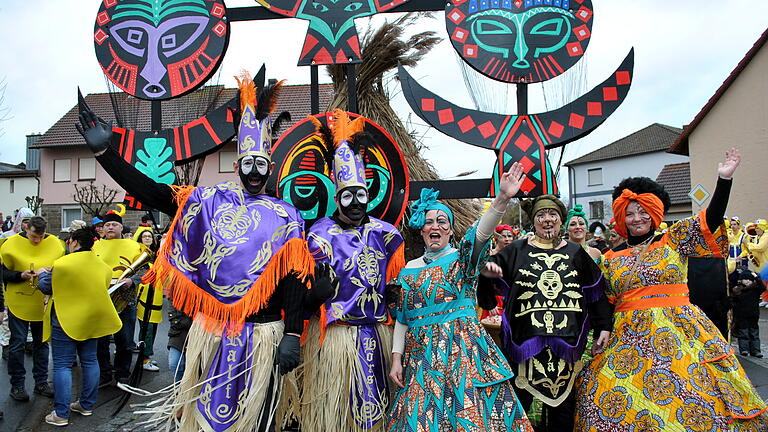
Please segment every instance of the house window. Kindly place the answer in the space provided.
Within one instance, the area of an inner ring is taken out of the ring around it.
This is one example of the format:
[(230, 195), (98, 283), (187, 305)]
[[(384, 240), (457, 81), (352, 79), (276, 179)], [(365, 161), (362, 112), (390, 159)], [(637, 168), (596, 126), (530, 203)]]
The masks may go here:
[(15, 180), (11, 179), (9, 183), (10, 185), (10, 192), (11, 194), (15, 193)]
[(59, 160), (54, 160), (54, 182), (69, 182), (71, 179), (71, 159), (61, 159)]
[(604, 218), (604, 201), (591, 201), (589, 203), (590, 215), (590, 219), (594, 219), (601, 220)]
[(78, 180), (95, 180), (96, 176), (96, 165), (95, 158), (79, 158), (78, 176)]
[(79, 219), (82, 220), (82, 211), (80, 207), (64, 207), (61, 212), (62, 222), (62, 226), (61, 224), (62, 229), (68, 229), (72, 221)]
[(218, 153), (219, 157), (219, 173), (229, 173), (234, 172), (233, 165), (233, 161), (235, 161), (237, 156), (236, 152), (229, 152), (221, 151)]
[(603, 184), (602, 175), (602, 168), (593, 168), (588, 170), (587, 168), (588, 186), (597, 186)]

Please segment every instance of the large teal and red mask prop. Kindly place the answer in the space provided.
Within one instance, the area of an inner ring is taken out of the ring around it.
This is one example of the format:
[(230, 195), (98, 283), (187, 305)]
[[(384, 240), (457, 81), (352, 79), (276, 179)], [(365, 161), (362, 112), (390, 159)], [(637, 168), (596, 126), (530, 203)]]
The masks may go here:
[(271, 11), (284, 16), (303, 19), (309, 21), (309, 26), (298, 64), (300, 66), (327, 64), (361, 63), (359, 40), (354, 20), (363, 17), (386, 11), (404, 3), (409, 0), (255, 0)]
[[(556, 110), (540, 113), (499, 114), (460, 107), (423, 88), (401, 65), (399, 76), (405, 98), (416, 114), (435, 128), (456, 139), (475, 146), (492, 150), (498, 155), (489, 193), (494, 197), (501, 174), (517, 161), (523, 163), (527, 175), (518, 196), (536, 196), (546, 194), (558, 194), (554, 171), (547, 158), (547, 150), (565, 145), (590, 133), (606, 120), (621, 104), (627, 96), (632, 81), (634, 56), (631, 50), (616, 71), (599, 85), (584, 95)], [(563, 73), (582, 57), (590, 38), (593, 15), (590, 0), (450, 0), (446, 7), (446, 25), (454, 46), (463, 60), (487, 77), (520, 85), (547, 80)]]
[(226, 9), (223, 1), (197, 0), (104, 0), (97, 15), (94, 37), (97, 58), (106, 76), (119, 88), (135, 97), (151, 100), (166, 100), (190, 92), (203, 84), (217, 68), (222, 59), (228, 43), (229, 26), (225, 16)]
[(582, 57), (590, 40), (593, 14), (591, 0), (496, 0), (465, 0), (455, 1), (446, 8), (446, 26), (453, 46), (470, 66), (489, 77), (503, 82), (541, 82), (559, 75), (572, 66)]

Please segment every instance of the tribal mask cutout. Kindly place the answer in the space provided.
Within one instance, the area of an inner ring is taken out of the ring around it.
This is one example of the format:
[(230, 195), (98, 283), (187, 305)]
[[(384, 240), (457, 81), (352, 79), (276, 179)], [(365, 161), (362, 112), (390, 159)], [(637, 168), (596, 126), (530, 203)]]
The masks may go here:
[(583, 55), (590, 40), (593, 14), (591, 0), (452, 0), (446, 8), (446, 25), (454, 47), (462, 58), (475, 69), (488, 77), (505, 82), (540, 82), (556, 77), (574, 65)]
[(309, 26), (298, 65), (358, 63), (362, 62), (360, 54), (359, 40), (354, 20), (358, 18), (365, 17), (394, 8), (409, 0), (255, 0), (260, 4), (278, 14), (290, 17), (303, 19), (309, 21)]
[(222, 59), (228, 43), (229, 25), (225, 16), (225, 6), (222, 0), (104, 0), (97, 15), (94, 38), (97, 58), (105, 74), (116, 86), (135, 97), (152, 100), (166, 100), (189, 92), (200, 86), (214, 73)]
[[(332, 179), (334, 176), (325, 160), (328, 151), (320, 144), (316, 126), (308, 118), (295, 125), (280, 137), (273, 148), (273, 159), (276, 163), (276, 174), (270, 180), (270, 185), (276, 188), (279, 197), (298, 208), (301, 212), (306, 224), (310, 226), (315, 220), (332, 215), (337, 208), (334, 199), (337, 193), (337, 187)], [(397, 226), (407, 203), (409, 180), (407, 167), (403, 155), (394, 140), (380, 127), (366, 118), (364, 131), (371, 135), (372, 144), (368, 146), (363, 155), (364, 177), (368, 192), (367, 214)], [(315, 116), (325, 125), (332, 113), (328, 112)], [(348, 114), (352, 119), (357, 118), (357, 114)]]

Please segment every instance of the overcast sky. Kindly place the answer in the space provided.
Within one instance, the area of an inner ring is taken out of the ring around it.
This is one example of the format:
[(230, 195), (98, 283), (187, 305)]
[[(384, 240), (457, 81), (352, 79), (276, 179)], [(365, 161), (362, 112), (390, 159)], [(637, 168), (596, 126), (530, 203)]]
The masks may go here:
[[(566, 147), (565, 160), (573, 159), (655, 122), (681, 127), (689, 123), (766, 28), (768, 21), (768, 2), (761, 0), (593, 0), (595, 12), (591, 41), (585, 57), (570, 71), (546, 84), (530, 86), (530, 113), (552, 110), (586, 92), (607, 78), (617, 67), (631, 48), (635, 47), (635, 79), (627, 99), (619, 109), (591, 135)], [(76, 89), (78, 85), (87, 93), (108, 91), (95, 57), (92, 34), (100, 0), (29, 0), (0, 3), (0, 39), (3, 49), (0, 58), (0, 77), (6, 80), (5, 104), (11, 118), (0, 124), (0, 161), (14, 163), (24, 161), (25, 134), (44, 132), (76, 103)], [(307, 25), (305, 21), (292, 19), (232, 23), (230, 44), (221, 68), (220, 82), (234, 87), (233, 76), (243, 67), (254, 73), (262, 63), (267, 63), (267, 77), (286, 78), (289, 84), (309, 83), (309, 68), (296, 66)], [(397, 85), (392, 83), (393, 105), (404, 120), (410, 115), (415, 128), (426, 135), (423, 142), (430, 148), (425, 153), (443, 177), (450, 177), (469, 169), (479, 169), (478, 177), (489, 177), (494, 158), (492, 153), (453, 141), (421, 124), (404, 101)], [(472, 107), (454, 50), (448, 41), (444, 41), (410, 72), (428, 89), (462, 106)], [(421, 21), (417, 30), (434, 30), (446, 37), (444, 13), (437, 13), (434, 19)], [(515, 101), (511, 98), (491, 104), (497, 111), (514, 113)], [(485, 91), (497, 95), (513, 86), (488, 81)], [(227, 7), (256, 5), (255, 0), (226, 0)], [(357, 28), (361, 32), (368, 26), (368, 19), (358, 19)], [(394, 19), (394, 14), (383, 14), (374, 19)]]

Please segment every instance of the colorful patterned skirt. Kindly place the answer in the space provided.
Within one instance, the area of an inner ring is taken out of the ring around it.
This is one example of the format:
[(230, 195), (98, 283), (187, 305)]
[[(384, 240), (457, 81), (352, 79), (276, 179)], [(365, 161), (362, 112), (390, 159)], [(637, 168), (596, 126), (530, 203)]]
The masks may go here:
[(576, 431), (652, 432), (768, 431), (768, 420), (765, 403), (757, 393), (734, 356), (734, 351), (707, 317), (695, 305), (652, 308), (619, 312), (614, 315), (614, 331), (605, 350), (599, 354), (583, 369), (577, 381)]
[(472, 432), (493, 431), (532, 432), (532, 427), (513, 390), (512, 381), (513, 374), (496, 345), (474, 316), (421, 327), (409, 328), (406, 337), (406, 347), (403, 362), (405, 387), (397, 392), (389, 416), (387, 430), (391, 432), (462, 431)]

